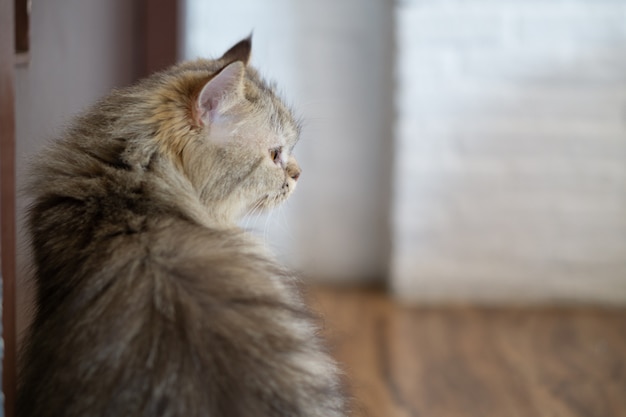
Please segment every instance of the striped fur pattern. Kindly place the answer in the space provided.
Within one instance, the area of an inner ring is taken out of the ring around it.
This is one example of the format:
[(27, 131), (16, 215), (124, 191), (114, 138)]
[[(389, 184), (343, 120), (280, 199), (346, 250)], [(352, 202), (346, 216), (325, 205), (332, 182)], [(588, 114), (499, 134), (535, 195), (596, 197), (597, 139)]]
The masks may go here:
[(130, 87), (115, 91), (76, 119), (61, 138), (39, 157), (30, 191), (35, 199), (28, 217), (36, 268), (37, 312), (22, 353), (18, 397), (18, 416), (158, 416), (263, 417), (268, 416), (337, 417), (346, 415), (337, 368), (321, 346), (314, 320), (301, 300), (293, 276), (273, 260), (261, 245), (236, 226), (241, 215), (254, 208), (270, 208), (284, 201), (293, 191), (301, 171), (291, 152), (299, 134), (299, 125), (288, 108), (248, 63), (251, 41), (246, 38), (218, 59), (183, 63)]

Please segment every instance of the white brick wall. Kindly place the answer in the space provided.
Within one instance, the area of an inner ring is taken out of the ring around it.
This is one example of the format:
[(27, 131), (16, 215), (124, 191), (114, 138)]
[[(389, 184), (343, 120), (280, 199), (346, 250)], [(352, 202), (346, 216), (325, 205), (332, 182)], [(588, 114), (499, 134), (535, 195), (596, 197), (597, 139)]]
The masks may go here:
[(396, 7), (397, 28), (396, 105), (397, 115), (392, 226), (393, 242), (391, 269), (393, 290), (403, 299), (420, 301), (453, 300), (536, 302), (551, 300), (626, 303), (626, 1), (612, 0), (527, 1), (515, 0), (402, 0)]

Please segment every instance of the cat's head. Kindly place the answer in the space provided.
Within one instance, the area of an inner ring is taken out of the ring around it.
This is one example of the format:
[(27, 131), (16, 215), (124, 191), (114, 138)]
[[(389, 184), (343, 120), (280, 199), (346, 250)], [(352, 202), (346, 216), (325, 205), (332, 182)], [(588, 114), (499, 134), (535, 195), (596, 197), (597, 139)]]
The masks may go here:
[(300, 127), (292, 112), (278, 96), (273, 87), (265, 82), (249, 64), (251, 41), (249, 37), (236, 44), (217, 60), (198, 60), (178, 65), (170, 73), (175, 92), (189, 95), (188, 100), (183, 102), (187, 126), (165, 126), (162, 131), (174, 133), (161, 135), (161, 148), (171, 156), (192, 183), (204, 205), (217, 217), (232, 221), (252, 210), (271, 208), (285, 201), (295, 189), (301, 170), (291, 151), (299, 138)]

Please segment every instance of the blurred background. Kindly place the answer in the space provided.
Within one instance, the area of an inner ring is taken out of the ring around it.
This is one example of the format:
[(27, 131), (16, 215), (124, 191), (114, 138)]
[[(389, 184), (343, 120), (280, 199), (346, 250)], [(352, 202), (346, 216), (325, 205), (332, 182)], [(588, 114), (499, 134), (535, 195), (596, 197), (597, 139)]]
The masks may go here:
[[(283, 260), (311, 279), (325, 282), (382, 284), (406, 301), (470, 300), (480, 302), (593, 301), (617, 304), (626, 302), (626, 2), (611, 0), (528, 1), (319, 0), (155, 1), (34, 1), (31, 18), (31, 46), (27, 63), (15, 68), (18, 189), (28, 160), (73, 115), (116, 86), (122, 86), (175, 60), (218, 56), (238, 40), (254, 32), (252, 63), (268, 78), (276, 81), (284, 98), (306, 122), (303, 137), (295, 151), (304, 171), (298, 190), (286, 206), (268, 216), (244, 222), (248, 227), (266, 238)], [(18, 213), (23, 212), (26, 201), (18, 197)], [(25, 250), (18, 234), (21, 257)]]
[[(268, 79), (276, 81), (284, 98), (305, 121), (303, 136), (295, 151), (303, 170), (298, 191), (284, 207), (271, 214), (241, 222), (267, 240), (281, 259), (316, 283), (382, 287), (405, 305), (588, 305), (622, 307), (626, 304), (626, 2), (621, 0), (256, 0), (209, 1), (205, 0), (84, 0), (2, 1), (2, 6), (15, 3), (17, 40), (22, 42), (14, 67), (8, 66), (14, 81), (14, 148), (2, 147), (14, 153), (16, 189), (22, 188), (29, 160), (75, 114), (115, 87), (125, 86), (178, 60), (219, 56), (234, 43), (253, 32), (253, 63)], [(31, 301), (27, 281), (30, 263), (22, 217), (29, 200), (18, 194), (15, 200), (16, 245), (3, 227), (3, 276), (7, 282), (13, 257), (5, 254), (14, 244), (18, 334), (27, 326)], [(620, 377), (615, 393), (626, 392), (624, 343), (606, 373)], [(608, 332), (626, 333), (622, 308), (620, 315)], [(626, 404), (616, 412), (592, 415), (625, 415)], [(380, 308), (380, 301), (370, 300), (364, 306)], [(402, 322), (392, 321), (391, 329), (404, 329)]]
[(305, 119), (305, 131), (297, 153), (304, 171), (299, 191), (284, 211), (256, 224), (287, 261), (313, 278), (336, 282), (382, 282), (404, 300), (432, 301), (469, 300), (482, 302), (591, 301), (618, 303), (626, 302), (626, 3), (613, 1), (383, 1), (377, 0), (311, 1), (234, 1), (218, 6), (212, 2), (188, 0), (183, 14), (182, 57), (215, 56), (254, 29), (253, 63), (278, 82), (286, 98)]

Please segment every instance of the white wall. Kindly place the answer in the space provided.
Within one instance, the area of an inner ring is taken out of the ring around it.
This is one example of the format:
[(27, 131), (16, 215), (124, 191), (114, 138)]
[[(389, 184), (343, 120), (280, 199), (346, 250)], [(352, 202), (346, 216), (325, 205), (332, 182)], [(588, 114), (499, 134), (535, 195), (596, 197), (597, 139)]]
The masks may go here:
[(339, 281), (368, 281), (385, 278), (388, 267), (389, 234), (388, 215), (392, 144), (390, 135), (392, 119), (392, 10), (389, 2), (382, 0), (276, 0), (260, 2), (255, 0), (235, 0), (227, 2), (188, 0), (186, 12), (185, 58), (201, 56), (217, 57), (235, 42), (254, 31), (252, 63), (277, 83), (287, 99), (305, 119), (304, 134), (295, 151), (303, 170), (297, 191), (283, 210), (253, 224), (254, 228), (265, 234), (284, 260), (302, 270), (310, 277)]
[[(135, 46), (136, 16), (133, 2), (125, 0), (47, 0), (33, 2), (31, 22), (31, 58), (28, 65), (16, 67), (16, 140), (17, 184), (18, 190), (24, 186), (28, 162), (48, 139), (52, 139), (70, 117), (115, 87), (129, 84), (133, 80), (136, 50)], [(18, 230), (18, 295), (18, 331), (24, 328), (29, 318), (30, 294), (27, 285), (29, 259), (23, 221), (28, 200), (21, 194), (17, 200)]]
[(397, 110), (394, 194), (392, 284), (396, 294), (405, 299), (426, 301), (463, 299), (490, 302), (512, 301), (573, 300), (626, 303), (626, 2), (606, 0), (535, 1), (495, 0), (402, 0), (396, 9), (398, 57), (396, 106)]

